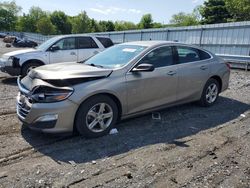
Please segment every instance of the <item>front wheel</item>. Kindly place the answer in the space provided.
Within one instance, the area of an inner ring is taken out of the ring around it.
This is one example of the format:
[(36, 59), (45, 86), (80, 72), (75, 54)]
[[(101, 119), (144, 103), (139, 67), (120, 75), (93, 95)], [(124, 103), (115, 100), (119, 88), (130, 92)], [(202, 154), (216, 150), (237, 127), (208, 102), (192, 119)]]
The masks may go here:
[(75, 123), (75, 127), (78, 132), (82, 135), (89, 138), (93, 138), (103, 136), (109, 133), (110, 131), (114, 126), (117, 120), (118, 116), (118, 109), (116, 103), (109, 97), (105, 95), (99, 95), (91, 98), (81, 104), (76, 115)]
[(206, 107), (211, 106), (217, 101), (219, 93), (219, 85), (218, 81), (212, 78), (210, 78), (205, 85), (203, 90), (202, 95), (199, 102), (201, 106), (205, 106)]
[(23, 68), (22, 66), (21, 75), (22, 77), (26, 76), (31, 70), (37, 67), (42, 66), (38, 63), (34, 62), (31, 62), (29, 63), (24, 64)]

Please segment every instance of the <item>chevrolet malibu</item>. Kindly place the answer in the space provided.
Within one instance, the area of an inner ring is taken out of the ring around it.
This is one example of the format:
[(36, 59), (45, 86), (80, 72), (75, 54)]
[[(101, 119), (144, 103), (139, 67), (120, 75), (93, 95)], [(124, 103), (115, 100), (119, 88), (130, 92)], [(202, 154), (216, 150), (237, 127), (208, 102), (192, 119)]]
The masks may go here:
[(22, 79), (18, 78), (18, 86), (20, 91), (17, 97), (17, 113), (20, 120), (32, 129), (50, 133), (63, 132), (71, 132), (76, 131), (88, 138), (102, 136), (108, 133), (115, 125), (119, 120), (162, 109), (168, 107), (194, 101), (198, 101), (202, 106), (209, 107), (215, 103), (219, 94), (228, 88), (230, 71), (229, 67), (224, 61), (213, 54), (198, 47), (175, 42), (159, 41), (140, 41), (120, 44), (110, 48), (84, 62), (76, 63), (62, 63), (42, 66), (31, 70), (26, 77)]

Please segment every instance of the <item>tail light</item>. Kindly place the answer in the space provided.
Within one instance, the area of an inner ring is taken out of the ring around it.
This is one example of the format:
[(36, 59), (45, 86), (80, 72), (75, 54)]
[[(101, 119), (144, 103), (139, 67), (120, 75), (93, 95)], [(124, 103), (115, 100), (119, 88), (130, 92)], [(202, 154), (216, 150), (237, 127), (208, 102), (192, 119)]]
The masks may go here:
[(231, 67), (229, 63), (226, 63), (226, 65), (230, 71)]

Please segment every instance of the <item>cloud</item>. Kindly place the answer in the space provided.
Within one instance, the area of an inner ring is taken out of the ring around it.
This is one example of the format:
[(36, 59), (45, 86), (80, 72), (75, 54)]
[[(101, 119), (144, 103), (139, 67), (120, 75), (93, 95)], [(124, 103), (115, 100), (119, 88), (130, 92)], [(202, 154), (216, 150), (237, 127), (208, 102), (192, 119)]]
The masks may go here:
[(91, 11), (94, 12), (106, 15), (109, 14), (105, 11), (100, 9), (94, 8), (90, 8)]
[(139, 14), (143, 12), (142, 11), (137, 9), (129, 9), (117, 7), (112, 6), (108, 7), (104, 7), (103, 5), (98, 4), (97, 3), (96, 8), (90, 8), (90, 11), (105, 15), (113, 14), (117, 14), (122, 12), (126, 12), (135, 14)]
[(142, 11), (137, 9), (128, 9), (128, 12), (139, 14), (143, 12)]
[(195, 4), (199, 2), (201, 0), (192, 0), (192, 3)]

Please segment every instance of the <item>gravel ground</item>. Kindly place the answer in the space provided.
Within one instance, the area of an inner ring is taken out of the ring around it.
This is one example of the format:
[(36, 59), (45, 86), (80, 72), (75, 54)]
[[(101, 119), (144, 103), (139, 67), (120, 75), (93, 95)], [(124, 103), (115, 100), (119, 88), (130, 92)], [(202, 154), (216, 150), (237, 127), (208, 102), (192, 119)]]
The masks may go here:
[[(231, 187), (250, 188), (250, 72), (233, 70), (230, 79), (230, 87), (226, 92), (222, 93), (216, 105), (209, 108), (202, 108), (193, 103), (167, 109), (160, 112), (162, 119), (157, 121), (151, 119), (151, 114), (121, 122), (117, 127), (119, 133), (96, 139), (85, 139), (79, 136), (57, 135), (51, 135), (34, 132), (21, 125), (15, 113), (15, 97), (17, 93), (16, 79), (0, 72), (0, 187), (105, 187), (109, 188), (116, 187), (191, 187)], [(0, 53), (13, 50), (14, 48), (6, 49), (0, 45)]]

